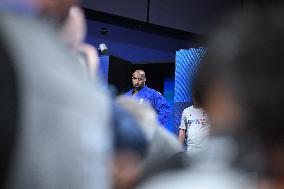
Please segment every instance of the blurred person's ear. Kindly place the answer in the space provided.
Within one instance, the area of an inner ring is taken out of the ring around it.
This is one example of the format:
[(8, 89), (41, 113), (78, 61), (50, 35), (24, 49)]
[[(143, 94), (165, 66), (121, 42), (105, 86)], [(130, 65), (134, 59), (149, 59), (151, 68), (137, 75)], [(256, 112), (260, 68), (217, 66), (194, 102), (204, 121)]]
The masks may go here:
[(82, 59), (81, 63), (87, 66), (87, 68), (91, 76), (94, 77), (96, 75), (99, 63), (99, 59), (97, 51), (92, 45), (86, 43), (82, 43), (77, 46), (76, 50), (79, 54), (83, 54), (85, 58)]
[(86, 23), (84, 14), (81, 8), (77, 7), (71, 7), (69, 11), (68, 15), (65, 21), (62, 26), (61, 30), (61, 34), (66, 43), (72, 48), (75, 49), (82, 43), (86, 36)]
[(99, 61), (98, 54), (96, 48), (94, 47), (90, 44), (84, 43), (84, 40), (86, 36), (86, 30), (87, 30), (85, 18), (83, 11), (81, 8), (75, 6), (70, 8), (68, 16), (61, 29), (61, 34), (64, 40), (67, 44), (70, 47), (76, 52), (82, 55), (80, 61), (84, 66), (86, 66), (89, 72), (92, 77), (96, 74)]

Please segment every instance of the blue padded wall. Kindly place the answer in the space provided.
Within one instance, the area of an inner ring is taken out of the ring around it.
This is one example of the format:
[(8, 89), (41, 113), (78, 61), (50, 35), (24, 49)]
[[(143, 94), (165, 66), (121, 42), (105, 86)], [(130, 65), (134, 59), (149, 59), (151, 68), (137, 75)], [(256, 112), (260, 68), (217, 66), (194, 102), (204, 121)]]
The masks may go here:
[(178, 133), (180, 122), (182, 111), (187, 107), (191, 106), (192, 104), (192, 100), (191, 89), (193, 80), (199, 63), (204, 56), (206, 52), (206, 48), (192, 48), (188, 50), (180, 50), (176, 52), (176, 57), (175, 80), (175, 84), (174, 107), (174, 123), (175, 133)]

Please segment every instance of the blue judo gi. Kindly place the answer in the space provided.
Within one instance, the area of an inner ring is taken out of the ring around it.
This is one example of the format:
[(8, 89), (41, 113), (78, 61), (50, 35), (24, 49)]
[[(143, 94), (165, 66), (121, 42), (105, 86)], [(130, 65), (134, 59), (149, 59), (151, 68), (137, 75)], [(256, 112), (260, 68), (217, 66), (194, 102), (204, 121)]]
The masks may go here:
[[(168, 122), (169, 118), (171, 112), (170, 107), (168, 103), (164, 97), (157, 91), (146, 86), (145, 86), (137, 93), (136, 93), (134, 97), (142, 104), (145, 101), (149, 102), (156, 111), (158, 115), (158, 120), (161, 125), (166, 126), (167, 122)], [(124, 94), (126, 95), (124, 96), (132, 96), (133, 90), (133, 89)]]

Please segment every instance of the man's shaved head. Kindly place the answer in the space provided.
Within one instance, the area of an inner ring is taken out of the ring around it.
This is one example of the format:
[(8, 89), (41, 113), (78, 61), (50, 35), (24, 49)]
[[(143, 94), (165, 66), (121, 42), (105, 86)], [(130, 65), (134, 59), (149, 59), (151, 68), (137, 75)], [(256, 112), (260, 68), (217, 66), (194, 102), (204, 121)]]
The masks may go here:
[(132, 81), (133, 84), (134, 90), (138, 91), (144, 87), (145, 85), (146, 80), (145, 73), (143, 70), (137, 69), (139, 70), (135, 70), (134, 74), (133, 72)]
[(136, 73), (140, 75), (142, 78), (142, 75), (144, 79), (145, 77), (145, 71), (140, 69), (137, 70), (136, 69), (134, 73)]

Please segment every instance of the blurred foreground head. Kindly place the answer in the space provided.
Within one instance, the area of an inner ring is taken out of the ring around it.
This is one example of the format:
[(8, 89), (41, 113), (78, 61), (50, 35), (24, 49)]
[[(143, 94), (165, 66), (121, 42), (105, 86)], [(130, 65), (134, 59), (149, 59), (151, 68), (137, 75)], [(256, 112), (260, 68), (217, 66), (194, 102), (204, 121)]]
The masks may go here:
[(0, 160), (0, 188), (35, 188), (39, 189), (58, 188), (109, 188), (110, 178), (110, 163), (111, 133), (108, 129), (110, 125), (111, 107), (109, 96), (96, 81), (92, 82), (87, 73), (78, 62), (76, 58), (62, 42), (58, 34), (49, 23), (33, 17), (0, 10), (0, 84), (2, 91), (0, 97), (1, 110), (0, 123), (1, 127), (0, 134), (1, 143), (0, 148), (1, 155)]
[(147, 152), (146, 156), (140, 163), (140, 170), (137, 180), (136, 184), (140, 184), (146, 180), (165, 171), (175, 170), (183, 167), (187, 165), (187, 156), (182, 153), (183, 149), (181, 145), (173, 134), (167, 131), (164, 127), (160, 127), (159, 123), (157, 121), (157, 114), (151, 105), (147, 103), (140, 104), (134, 99), (129, 97), (123, 96), (117, 97), (117, 102), (131, 114), (136, 118), (149, 144), (149, 148)]
[[(226, 23), (224, 23), (225, 27), (215, 34), (209, 47), (209, 53), (200, 68), (196, 84), (200, 91), (200, 101), (202, 105), (206, 110), (211, 121), (213, 134), (228, 133), (242, 136), (250, 132), (260, 139), (264, 150), (268, 166), (265, 169), (270, 172), (284, 172), (283, 160), (274, 157), (283, 156), (284, 138), (284, 119), (282, 118), (284, 110), (284, 76), (283, 72), (284, 54), (284, 21), (283, 6), (276, 7), (268, 7), (250, 12), (245, 12)], [(272, 152), (274, 160), (270, 161), (269, 157)]]

